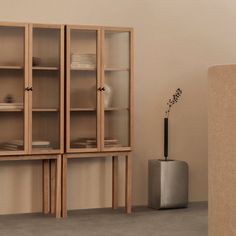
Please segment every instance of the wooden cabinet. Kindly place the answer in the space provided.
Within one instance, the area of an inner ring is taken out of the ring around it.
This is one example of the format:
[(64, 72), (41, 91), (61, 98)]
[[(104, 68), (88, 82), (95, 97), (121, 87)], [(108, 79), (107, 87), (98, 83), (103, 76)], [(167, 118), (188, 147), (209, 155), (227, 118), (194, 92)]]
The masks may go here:
[(131, 151), (132, 122), (133, 64), (132, 56), (133, 52), (132, 36), (132, 29), (126, 28), (95, 27), (73, 26), (67, 26), (67, 58), (66, 66), (67, 70), (66, 119), (66, 128), (67, 132), (66, 139), (66, 152), (71, 153), (111, 151)]
[(0, 24), (0, 54), (5, 56), (0, 56), (0, 127), (1, 131), (0, 138), (0, 155), (42, 154), (63, 152), (64, 112), (64, 26), (58, 25), (11, 24)]
[[(0, 135), (0, 155), (13, 154), (38, 154), (63, 153), (64, 137), (64, 26), (60, 25), (28, 24), (0, 24), (0, 50), (1, 54), (0, 63), (0, 126), (2, 131)], [(66, 67), (67, 71), (66, 86), (66, 153), (116, 151), (130, 151), (132, 144), (132, 120), (133, 66), (132, 53), (133, 55), (132, 29), (124, 28), (73, 26), (68, 25), (66, 36)]]
[(115, 209), (119, 206), (117, 205), (118, 156), (125, 156), (125, 198), (126, 212), (131, 214), (131, 158), (133, 119), (133, 30), (130, 28), (77, 26), (69, 25), (66, 28), (66, 149), (63, 155), (62, 170), (62, 216), (67, 217), (67, 160), (73, 158), (108, 157), (112, 157), (112, 208)]
[[(112, 202), (113, 209), (117, 207), (117, 174), (118, 156), (126, 156), (126, 212), (131, 213), (131, 158), (133, 119), (133, 29), (125, 28), (93, 26), (67, 26), (59, 25), (0, 23), (0, 157), (0, 161), (11, 160), (43, 160), (43, 213), (48, 213), (51, 204), (51, 212), (55, 211), (57, 216), (60, 217), (60, 202), (62, 196), (62, 215), (66, 216), (67, 210), (66, 203), (67, 159), (76, 158), (108, 156), (112, 157), (112, 181), (113, 185)], [(63, 174), (61, 192), (61, 169)], [(63, 72), (66, 68), (66, 76)], [(64, 110), (64, 99), (66, 106)]]
[(30, 24), (0, 23), (0, 131), (0, 161), (9, 161), (42, 160), (42, 174), (43, 178), (42, 185), (42, 194), (43, 204), (42, 209), (45, 214), (51, 213), (55, 213), (56, 217), (61, 217), (61, 155), (64, 150), (64, 63), (64, 26), (60, 25), (48, 25)]

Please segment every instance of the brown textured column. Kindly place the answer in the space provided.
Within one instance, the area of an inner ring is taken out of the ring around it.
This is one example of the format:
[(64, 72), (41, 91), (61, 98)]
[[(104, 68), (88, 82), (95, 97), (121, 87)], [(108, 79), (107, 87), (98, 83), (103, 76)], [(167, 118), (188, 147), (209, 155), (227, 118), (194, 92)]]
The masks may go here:
[(209, 232), (208, 236), (227, 236), (236, 235), (236, 65), (226, 65), (224, 66), (216, 66), (209, 69), (209, 103), (208, 126), (209, 164)]

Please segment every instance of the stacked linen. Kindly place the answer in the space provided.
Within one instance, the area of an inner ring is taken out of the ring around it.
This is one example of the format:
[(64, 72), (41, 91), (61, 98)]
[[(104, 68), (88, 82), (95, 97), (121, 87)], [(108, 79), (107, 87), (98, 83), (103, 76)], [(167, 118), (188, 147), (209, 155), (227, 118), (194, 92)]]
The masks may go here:
[[(96, 148), (97, 146), (97, 142), (96, 138), (79, 138), (71, 143), (73, 149), (74, 148)], [(104, 142), (104, 146), (108, 148), (117, 147), (121, 147), (121, 145), (117, 139), (109, 138), (105, 138)]]
[(23, 140), (11, 140), (13, 141), (9, 141), (1, 144), (0, 147), (3, 150), (11, 150), (9, 151), (23, 150), (24, 148), (24, 144)]
[(72, 53), (71, 58), (71, 69), (96, 69), (96, 54), (80, 54)]
[[(0, 145), (0, 149), (5, 150), (12, 150), (10, 151), (23, 150), (24, 148), (24, 144), (23, 140), (10, 140), (12, 141), (5, 142)], [(32, 141), (32, 147), (34, 150), (37, 149), (39, 150), (44, 149), (51, 149), (49, 141)]]

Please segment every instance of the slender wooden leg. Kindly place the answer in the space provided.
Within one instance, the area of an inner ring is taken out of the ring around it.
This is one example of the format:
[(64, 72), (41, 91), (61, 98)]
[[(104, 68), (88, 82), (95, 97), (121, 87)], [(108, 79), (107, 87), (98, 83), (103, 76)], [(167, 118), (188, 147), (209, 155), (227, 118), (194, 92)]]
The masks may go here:
[(117, 209), (118, 207), (118, 195), (117, 197), (118, 191), (118, 156), (113, 156), (112, 159), (112, 207), (113, 209)]
[(50, 209), (50, 198), (49, 194), (50, 190), (49, 177), (50, 179), (50, 172), (49, 170), (50, 164), (49, 160), (43, 160), (42, 163), (42, 168), (43, 182), (43, 195), (42, 199), (43, 203), (43, 212), (44, 214), (48, 214)]
[(62, 216), (63, 218), (67, 217), (67, 159), (64, 155), (62, 161)]
[(132, 210), (132, 198), (131, 194), (132, 188), (132, 157), (130, 152), (126, 157), (126, 182), (125, 186), (126, 190), (125, 198), (126, 206), (126, 213), (130, 214)]
[(55, 214), (55, 190), (56, 174), (56, 165), (55, 160), (51, 160), (50, 163), (50, 191), (51, 189), (50, 194), (50, 203), (51, 209), (50, 207), (51, 214)]
[(55, 212), (56, 218), (61, 218), (61, 155), (58, 155), (57, 159), (56, 160), (56, 166), (55, 164), (56, 171), (56, 175), (55, 192)]

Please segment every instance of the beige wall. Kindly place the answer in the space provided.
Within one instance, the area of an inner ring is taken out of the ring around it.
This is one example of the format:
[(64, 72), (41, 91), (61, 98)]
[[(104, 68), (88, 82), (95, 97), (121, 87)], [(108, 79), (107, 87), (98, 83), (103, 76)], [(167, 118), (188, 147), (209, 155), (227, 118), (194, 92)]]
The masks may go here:
[[(207, 200), (207, 81), (207, 69), (209, 65), (232, 63), (236, 61), (236, 47), (235, 14), (236, 2), (232, 0), (136, 0), (56, 0), (52, 1), (46, 0), (35, 1), (29, 0), (1, 0), (0, 21), (13, 21), (53, 23), (92, 24), (100, 25), (131, 26), (135, 28), (135, 70), (136, 74), (135, 91), (135, 145), (133, 171), (133, 204), (138, 205), (143, 205), (147, 203), (147, 159), (162, 157), (163, 150), (162, 133), (162, 120), (166, 102), (178, 86), (183, 89), (183, 95), (180, 102), (173, 109), (170, 120), (170, 157), (187, 161), (190, 168), (190, 201), (202, 201)], [(107, 207), (111, 204), (110, 196), (111, 192), (111, 160), (87, 160), (69, 162), (69, 208)], [(29, 163), (22, 164), (5, 163), (0, 165), (0, 184), (1, 188), (0, 201), (0, 213), (39, 211), (41, 203), (40, 188), (40, 163)], [(123, 203), (122, 194), (125, 187), (121, 185), (120, 203)], [(123, 183), (124, 179), (121, 175), (119, 182)], [(123, 160), (119, 169), (122, 171), (123, 165)]]

